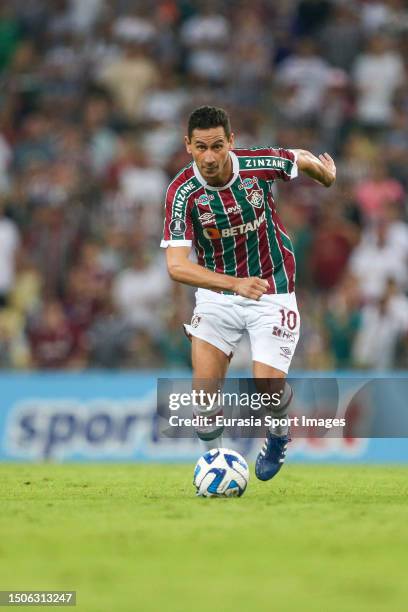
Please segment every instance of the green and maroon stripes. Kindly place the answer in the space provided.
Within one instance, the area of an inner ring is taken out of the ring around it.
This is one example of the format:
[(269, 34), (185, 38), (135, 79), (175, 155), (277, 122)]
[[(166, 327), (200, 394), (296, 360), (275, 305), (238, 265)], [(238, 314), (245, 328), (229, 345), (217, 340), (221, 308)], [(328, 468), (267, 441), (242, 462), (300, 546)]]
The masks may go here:
[[(248, 276), (260, 276), (261, 272), (261, 266), (259, 254), (259, 246), (258, 231), (253, 231), (242, 235), (243, 239), (240, 244), (240, 251), (236, 257), (245, 255), (243, 246), (246, 245), (246, 253)], [(246, 194), (245, 190), (239, 190), (240, 181), (236, 181), (231, 187), (230, 190), (234, 199), (241, 207), (241, 213), (242, 223), (246, 223), (253, 222), (258, 216), (254, 209), (248, 202), (245, 207), (243, 200), (246, 200)]]
[[(193, 206), (194, 200), (198, 198), (201, 195), (206, 194), (205, 188), (201, 185), (201, 189), (194, 194), (194, 198), (189, 205), (192, 214), (194, 243), (197, 253), (198, 263), (203, 266), (212, 271), (216, 270), (215, 254), (216, 248), (212, 241), (205, 237), (203, 231), (204, 229), (199, 218), (201, 210)], [(213, 212), (211, 207), (209, 205), (207, 212)]]
[(170, 184), (166, 197), (166, 214), (164, 241), (193, 241), (199, 265), (213, 271), (238, 277), (259, 276), (270, 281), (270, 293), (287, 293), (294, 290), (295, 274), (295, 262), (292, 244), (277, 213), (269, 186), (277, 177), (286, 180), (294, 176), (295, 155), (291, 150), (263, 148), (236, 150), (240, 168), (239, 175), (230, 187), (219, 189), (204, 186), (203, 180), (196, 176), (192, 167), (188, 166)]
[[(224, 273), (233, 276), (238, 276), (237, 269), (237, 262), (238, 258), (236, 240), (236, 236), (230, 236), (222, 239), (224, 250)], [(220, 190), (213, 193), (222, 208), (224, 214), (229, 228), (233, 227), (236, 223), (236, 217), (240, 216), (235, 213), (229, 217), (227, 210), (229, 207), (234, 205), (228, 194), (229, 190)]]
[[(258, 219), (265, 210), (265, 221), (261, 223), (257, 231), (213, 239), (207, 238), (204, 233), (206, 226), (202, 226), (198, 216), (203, 211), (193, 208), (194, 243), (196, 247), (199, 263), (212, 271), (239, 277), (258, 276), (270, 280), (272, 292), (285, 293), (294, 291), (294, 281), (295, 265), (292, 245), (276, 212), (272, 198), (266, 185), (262, 184), (264, 194), (265, 206), (262, 210), (251, 206), (246, 199), (245, 190), (239, 188), (240, 181), (236, 181), (231, 188), (208, 191), (214, 197), (205, 208), (217, 217), (225, 220), (223, 224), (216, 226), (218, 230), (235, 227)], [(228, 215), (227, 210), (236, 207), (236, 211)], [(196, 199), (202, 192), (197, 191), (192, 197)], [(206, 193), (204, 187), (202, 193)]]
[[(234, 243), (236, 266), (236, 276), (241, 277), (249, 277), (248, 257), (248, 253), (246, 235), (240, 235), (234, 236)], [(226, 209), (231, 206), (238, 209), (230, 218), (230, 223), (231, 227), (243, 224), (244, 223), (244, 219), (239, 201), (235, 196), (233, 189), (228, 189), (226, 190), (220, 190), (219, 195), (222, 196), (225, 210)]]
[(269, 194), (268, 197), (269, 209), (273, 226), (273, 230), (281, 256), (281, 265), (275, 276), (275, 280), (278, 293), (289, 293), (294, 291), (295, 279), (295, 261), (292, 244), (287, 235), (283, 236), (284, 227), (277, 213), (271, 194)]

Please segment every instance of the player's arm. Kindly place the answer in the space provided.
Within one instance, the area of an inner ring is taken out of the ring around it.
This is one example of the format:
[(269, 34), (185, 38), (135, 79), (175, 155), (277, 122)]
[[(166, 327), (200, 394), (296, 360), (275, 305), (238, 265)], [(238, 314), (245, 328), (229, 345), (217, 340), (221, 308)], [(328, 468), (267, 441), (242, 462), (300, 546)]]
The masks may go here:
[(199, 265), (193, 262), (189, 259), (190, 247), (185, 247), (181, 246), (173, 247), (169, 246), (166, 250), (166, 255), (168, 271), (171, 278), (176, 281), (189, 285), (217, 291), (231, 291), (241, 296), (257, 300), (266, 292), (269, 287), (269, 283), (265, 280), (255, 277), (239, 278), (210, 271)]
[(336, 167), (334, 161), (328, 153), (321, 154), (317, 157), (307, 150), (293, 150), (297, 157), (297, 165), (299, 170), (326, 187), (330, 187), (336, 179)]

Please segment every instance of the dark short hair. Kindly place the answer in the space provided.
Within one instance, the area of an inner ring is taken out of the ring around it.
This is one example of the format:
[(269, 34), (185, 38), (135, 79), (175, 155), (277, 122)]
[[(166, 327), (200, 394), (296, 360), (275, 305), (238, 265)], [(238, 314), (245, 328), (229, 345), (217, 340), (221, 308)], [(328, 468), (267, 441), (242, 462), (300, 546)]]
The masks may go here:
[(201, 106), (193, 111), (190, 116), (188, 122), (188, 138), (191, 139), (194, 129), (208, 129), (216, 127), (223, 127), (227, 138), (230, 138), (231, 132), (231, 128), (229, 116), (224, 109), (211, 106)]

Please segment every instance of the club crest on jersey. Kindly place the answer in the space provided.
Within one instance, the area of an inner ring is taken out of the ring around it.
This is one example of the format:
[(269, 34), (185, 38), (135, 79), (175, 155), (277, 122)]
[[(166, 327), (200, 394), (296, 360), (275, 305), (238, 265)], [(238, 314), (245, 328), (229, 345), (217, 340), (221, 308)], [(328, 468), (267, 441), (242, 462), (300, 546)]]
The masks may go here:
[(262, 208), (264, 201), (264, 195), (263, 190), (259, 188), (258, 179), (255, 177), (243, 179), (239, 189), (244, 189), (246, 193), (246, 199), (253, 207), (258, 208)]
[(214, 200), (215, 196), (211, 194), (203, 194), (196, 198), (195, 200), (195, 204), (198, 206), (203, 205), (201, 206), (208, 205), (209, 205), (210, 201)]
[(256, 208), (260, 208), (262, 207), (264, 202), (263, 191), (261, 190), (253, 190), (246, 198), (250, 204)]

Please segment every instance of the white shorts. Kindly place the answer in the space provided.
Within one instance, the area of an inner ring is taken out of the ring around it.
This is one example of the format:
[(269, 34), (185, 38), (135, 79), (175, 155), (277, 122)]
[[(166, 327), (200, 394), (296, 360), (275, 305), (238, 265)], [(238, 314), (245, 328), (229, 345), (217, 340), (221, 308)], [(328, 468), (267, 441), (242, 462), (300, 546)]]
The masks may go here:
[(252, 354), (252, 360), (267, 364), (284, 372), (288, 372), (299, 337), (300, 319), (295, 294), (273, 294), (263, 295), (259, 301), (235, 295), (228, 295), (220, 294), (210, 290), (198, 289), (196, 293), (196, 305), (190, 325), (185, 325), (187, 334), (201, 339), (217, 347), (227, 355), (231, 357), (246, 330), (249, 336)]

